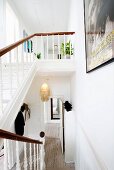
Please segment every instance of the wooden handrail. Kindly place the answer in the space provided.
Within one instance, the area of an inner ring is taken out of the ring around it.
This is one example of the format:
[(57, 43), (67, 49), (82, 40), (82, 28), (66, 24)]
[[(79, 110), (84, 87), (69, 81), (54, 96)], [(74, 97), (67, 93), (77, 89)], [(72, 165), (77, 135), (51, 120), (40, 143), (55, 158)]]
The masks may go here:
[(56, 35), (72, 35), (76, 32), (55, 32), (53, 33), (39, 33), (33, 34), (16, 42), (8, 46), (1, 49), (0, 50), (0, 58), (2, 56), (13, 49), (20, 45), (24, 42), (36, 36), (45, 36), (49, 35), (47, 36)]
[(4, 130), (0, 129), (0, 138), (9, 139), (11, 140), (24, 142), (38, 144), (43, 144), (41, 141), (37, 140), (22, 136), (9, 132)]
[(32, 35), (31, 35), (18, 41), (17, 42), (10, 45), (4, 48), (0, 49), (0, 57), (10, 51), (18, 46), (24, 42), (30, 39), (36, 35), (34, 34)]
[(74, 32), (54, 32), (50, 33), (36, 33), (35, 36), (46, 36), (49, 35), (47, 36), (58, 35), (72, 35), (76, 33)]

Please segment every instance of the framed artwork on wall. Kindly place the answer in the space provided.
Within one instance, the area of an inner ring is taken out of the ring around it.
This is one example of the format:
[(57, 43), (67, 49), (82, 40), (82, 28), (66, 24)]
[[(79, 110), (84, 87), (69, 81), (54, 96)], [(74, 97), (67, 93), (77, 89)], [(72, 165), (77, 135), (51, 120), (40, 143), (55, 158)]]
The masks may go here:
[(84, 10), (85, 28), (85, 32), (86, 38), (85, 36), (86, 54), (86, 71), (87, 73), (92, 71), (113, 61), (114, 61), (114, 0), (84, 0)]

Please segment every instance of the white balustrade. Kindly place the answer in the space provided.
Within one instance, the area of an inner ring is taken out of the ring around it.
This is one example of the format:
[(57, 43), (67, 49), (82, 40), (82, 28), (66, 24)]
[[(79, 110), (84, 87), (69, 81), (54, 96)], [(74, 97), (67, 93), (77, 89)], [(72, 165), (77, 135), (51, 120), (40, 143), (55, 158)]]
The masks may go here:
[(58, 59), (61, 59), (61, 55), (60, 57), (61, 54), (60, 49), (60, 35), (58, 35)]
[(74, 53), (73, 40), (73, 36), (71, 35), (69, 35), (70, 45), (70, 59), (74, 59), (71, 57), (75, 54)]
[(20, 142), (16, 141), (16, 170), (21, 170), (20, 164), (19, 153), (19, 143)]
[(34, 170), (36, 170), (36, 144), (34, 144)]
[(37, 170), (39, 170), (39, 145), (37, 143)]
[(45, 157), (44, 144), (43, 144), (41, 145), (40, 146), (40, 170), (44, 170), (45, 168), (45, 164), (44, 157)]
[(29, 151), (30, 155), (29, 158), (30, 166), (30, 170), (32, 170), (32, 144), (31, 143), (29, 144), (30, 146), (29, 150), (30, 148), (30, 153)]
[(69, 41), (70, 43), (70, 59), (71, 57), (72, 51), (71, 46), (72, 48), (71, 41)]
[[(43, 36), (41, 36), (41, 42), (40, 40), (41, 44), (40, 43), (41, 47), (41, 55), (45, 54), (42, 52), (44, 52), (43, 41)], [(42, 55), (41, 57), (43, 57)], [(45, 57), (45, 56), (44, 55), (44, 57)]]
[[(23, 142), (24, 147), (23, 153), (24, 151), (24, 157), (20, 156), (20, 149), (22, 145), (23, 144), (18, 141), (16, 141), (12, 143), (12, 141), (7, 139), (4, 139), (4, 166), (3, 170), (8, 170), (13, 168), (11, 167), (15, 167), (15, 170), (22, 170), (20, 169), (29, 170), (45, 170), (45, 166), (44, 157), (45, 157), (44, 144), (32, 144), (30, 142), (28, 146), (26, 142)], [(32, 153), (32, 149), (33, 147), (33, 151)], [(16, 165), (15, 162), (12, 161), (16, 161)], [(15, 150), (15, 154), (14, 152)], [(20, 161), (21, 159), (21, 163)]]
[(64, 56), (66, 60), (66, 44), (65, 46), (66, 42), (65, 35), (64, 33)]
[(26, 142), (24, 142), (24, 170), (27, 170), (27, 165), (28, 167), (27, 160), (27, 151)]
[(4, 170), (8, 170), (8, 157), (7, 150), (8, 152), (7, 147), (7, 139), (4, 139)]
[(12, 160), (11, 156), (11, 152), (10, 145), (11, 147), (10, 142), (11, 141), (7, 140), (7, 150), (8, 162), (8, 168), (11, 169), (11, 165), (12, 161), (11, 158)]

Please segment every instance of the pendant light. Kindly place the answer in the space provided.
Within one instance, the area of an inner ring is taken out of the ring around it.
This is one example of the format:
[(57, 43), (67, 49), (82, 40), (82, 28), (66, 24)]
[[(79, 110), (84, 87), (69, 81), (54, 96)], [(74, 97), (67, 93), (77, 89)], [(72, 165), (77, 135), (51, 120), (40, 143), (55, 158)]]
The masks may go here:
[(44, 102), (49, 100), (50, 92), (50, 91), (49, 87), (47, 83), (43, 83), (40, 89), (40, 92), (41, 100)]

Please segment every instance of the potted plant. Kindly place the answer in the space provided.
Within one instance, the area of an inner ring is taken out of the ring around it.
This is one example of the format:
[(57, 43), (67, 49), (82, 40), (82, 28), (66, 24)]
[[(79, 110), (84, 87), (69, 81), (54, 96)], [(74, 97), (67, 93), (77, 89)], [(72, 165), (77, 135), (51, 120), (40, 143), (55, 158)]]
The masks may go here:
[(74, 49), (73, 47), (72, 49), (72, 44), (69, 40), (68, 42), (64, 43), (66, 44), (62, 43), (61, 46), (61, 52), (64, 57), (66, 54), (66, 58), (70, 58), (71, 55), (73, 55)]
[(34, 53), (37, 58), (37, 59), (41, 59), (41, 53), (36, 53), (38, 54)]

